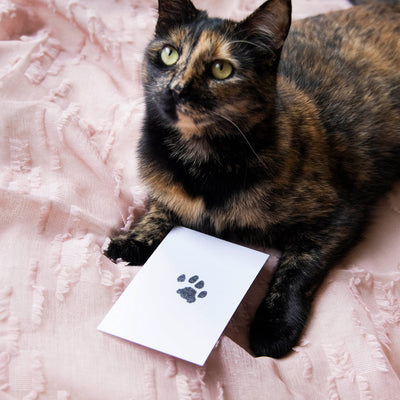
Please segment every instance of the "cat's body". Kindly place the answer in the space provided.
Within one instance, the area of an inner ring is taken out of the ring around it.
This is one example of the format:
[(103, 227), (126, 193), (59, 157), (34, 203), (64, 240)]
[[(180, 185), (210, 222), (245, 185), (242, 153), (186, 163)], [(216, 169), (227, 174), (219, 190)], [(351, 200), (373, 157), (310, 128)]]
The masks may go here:
[[(329, 270), (359, 239), (374, 203), (400, 175), (400, 6), (375, 5), (359, 7), (295, 22), (282, 49), (290, 23), (290, 0), (270, 0), (241, 23), (208, 18), (187, 0), (160, 1), (156, 37), (147, 48), (144, 76), (147, 110), (139, 151), (141, 174), (150, 191), (150, 210), (130, 233), (113, 238), (107, 253), (113, 259), (120, 257), (134, 264), (142, 264), (174, 225), (182, 225), (221, 237), (259, 246), (274, 246), (283, 251), (266, 296), (255, 316), (250, 333), (251, 346), (256, 355), (283, 356), (295, 345), (303, 329), (314, 293)], [(217, 79), (209, 73), (216, 60), (226, 60), (233, 70), (225, 79)], [(171, 65), (164, 65), (159, 55), (167, 45), (176, 48), (179, 58)]]

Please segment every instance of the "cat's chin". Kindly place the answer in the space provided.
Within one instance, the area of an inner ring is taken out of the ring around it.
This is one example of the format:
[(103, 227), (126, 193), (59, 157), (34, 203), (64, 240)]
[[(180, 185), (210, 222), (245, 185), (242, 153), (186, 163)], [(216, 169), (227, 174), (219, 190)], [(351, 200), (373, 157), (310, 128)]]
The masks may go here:
[(212, 124), (212, 118), (205, 118), (195, 120), (187, 114), (181, 111), (177, 111), (177, 119), (174, 124), (175, 126), (185, 137), (190, 138), (196, 136), (198, 137), (204, 135), (204, 128)]

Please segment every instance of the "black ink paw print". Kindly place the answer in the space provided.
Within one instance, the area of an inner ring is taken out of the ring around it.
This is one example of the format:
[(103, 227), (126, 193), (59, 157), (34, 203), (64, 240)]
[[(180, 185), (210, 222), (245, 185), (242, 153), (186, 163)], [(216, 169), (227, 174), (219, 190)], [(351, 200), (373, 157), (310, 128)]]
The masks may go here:
[[(199, 276), (195, 275), (190, 277), (188, 281), (192, 286), (188, 286), (177, 290), (178, 294), (189, 303), (192, 303), (196, 301), (196, 298), (203, 298), (207, 296), (207, 291), (202, 291), (197, 294), (197, 289), (202, 289), (204, 286), (204, 281), (200, 280), (199, 282)], [(185, 282), (186, 278), (185, 274), (181, 274), (177, 279), (178, 282)]]

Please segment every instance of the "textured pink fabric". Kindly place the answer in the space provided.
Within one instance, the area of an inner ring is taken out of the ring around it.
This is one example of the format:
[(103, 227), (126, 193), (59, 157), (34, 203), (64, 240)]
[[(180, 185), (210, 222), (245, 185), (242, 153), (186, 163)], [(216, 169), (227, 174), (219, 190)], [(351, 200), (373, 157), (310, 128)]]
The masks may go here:
[[(0, 245), (1, 257), (0, 280), (0, 400), (20, 399), (95, 400), (240, 400), (283, 399), (326, 400), (362, 399), (392, 400), (400, 397), (400, 305), (400, 187), (382, 198), (375, 220), (362, 243), (328, 277), (316, 300), (308, 327), (300, 344), (286, 359), (253, 358), (246, 350), (246, 331), (257, 303), (265, 290), (276, 257), (272, 257), (239, 308), (204, 367), (199, 367), (98, 332), (95, 328), (138, 270), (109, 262), (102, 254), (101, 248), (110, 230), (119, 226), (129, 226), (142, 211), (145, 194), (136, 174), (135, 149), (143, 114), (143, 101), (140, 85), (140, 64), (142, 51), (154, 28), (156, 1), (133, 0), (103, 1), (77, 0), (0, 0)], [(213, 15), (241, 18), (262, 2), (258, 0), (197, 0), (198, 7), (207, 7)], [(345, 0), (294, 0), (295, 18), (349, 5)]]

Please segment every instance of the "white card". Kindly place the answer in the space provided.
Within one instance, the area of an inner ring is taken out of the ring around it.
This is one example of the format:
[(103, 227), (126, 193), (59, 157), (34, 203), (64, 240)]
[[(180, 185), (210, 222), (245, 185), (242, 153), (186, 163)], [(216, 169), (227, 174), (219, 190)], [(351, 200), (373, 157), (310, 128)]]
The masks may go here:
[(252, 283), (268, 258), (267, 254), (228, 242), (182, 227), (176, 227), (168, 234), (117, 301), (97, 329), (101, 331), (131, 341), (199, 365), (203, 365), (233, 314)]

